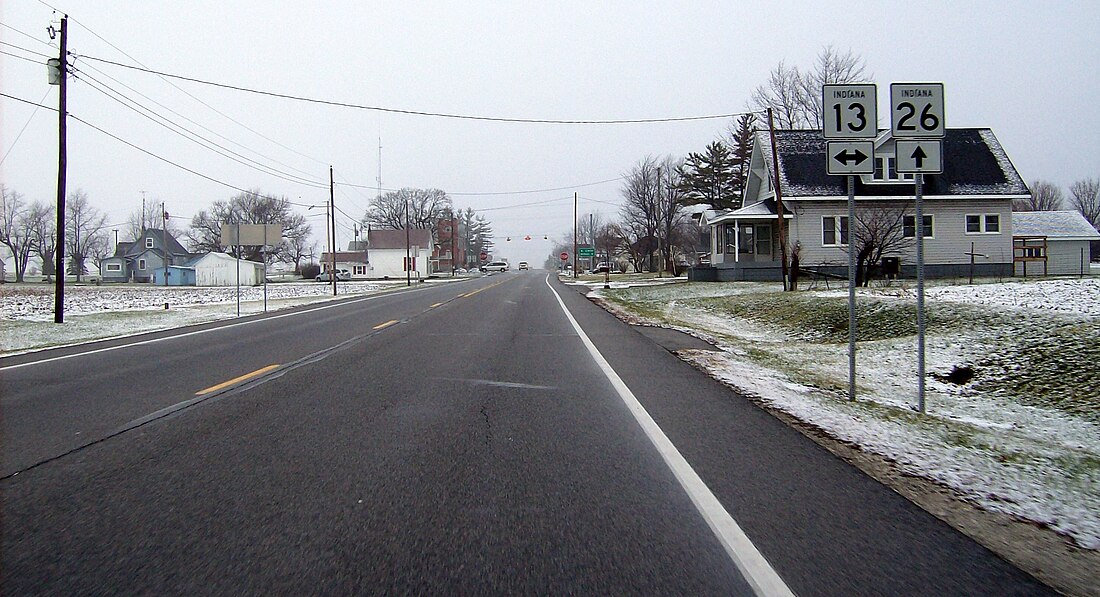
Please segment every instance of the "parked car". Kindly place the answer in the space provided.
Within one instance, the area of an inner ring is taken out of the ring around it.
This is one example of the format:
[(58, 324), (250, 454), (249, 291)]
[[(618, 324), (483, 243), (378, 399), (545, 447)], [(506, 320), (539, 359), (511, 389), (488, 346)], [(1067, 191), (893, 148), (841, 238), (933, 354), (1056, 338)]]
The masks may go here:
[(610, 266), (605, 262), (600, 262), (588, 273), (604, 273), (609, 271), (612, 273), (617, 273), (615, 269)]
[[(349, 270), (345, 269), (337, 269), (335, 272), (335, 279), (338, 281), (349, 281), (351, 278), (351, 274)], [(316, 276), (315, 280), (319, 282), (331, 282), (330, 273), (326, 271)]]
[(524, 261), (520, 261), (518, 265), (518, 270), (529, 270), (529, 266), (528, 262)]
[(483, 265), (479, 268), (481, 272), (503, 272), (508, 271), (509, 267), (507, 262), (501, 261), (494, 261)]

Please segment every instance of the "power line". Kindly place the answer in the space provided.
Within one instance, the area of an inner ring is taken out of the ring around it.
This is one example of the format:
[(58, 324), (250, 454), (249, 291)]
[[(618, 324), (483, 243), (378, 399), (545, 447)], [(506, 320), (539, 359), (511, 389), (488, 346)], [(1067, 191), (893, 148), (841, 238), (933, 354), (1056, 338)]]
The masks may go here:
[(310, 173), (263, 154), (249, 147), (237, 142), (182, 114), (146, 95), (100, 69), (88, 64), (83, 68), (89, 68), (113, 81), (154, 104), (221, 139), (237, 147), (250, 151), (260, 157), (284, 167), (309, 177)]
[(31, 58), (17, 54), (4, 50), (0, 50), (0, 54), (9, 56), (26, 61), (37, 64), (41, 64), (39, 60)]
[[(253, 169), (293, 183), (320, 188), (328, 187), (324, 183), (303, 178), (299, 176), (283, 172), (254, 160), (221, 145), (157, 114), (137, 101), (127, 97), (116, 90), (85, 73), (80, 71), (73, 76), (78, 80), (82, 78), (89, 83), (90, 87), (127, 108), (174, 133), (224, 157)], [(109, 93), (99, 87), (107, 89)]]
[(695, 116), (634, 119), (584, 120), (516, 118), (470, 115), (412, 110), (349, 103), (256, 89), (168, 73), (91, 56), (73, 54), (81, 58), (157, 75), (220, 88), (296, 101), (339, 107), (399, 114), (467, 120), (512, 123), (540, 124), (590, 125), (639, 124), (678, 122), (736, 118), (744, 114), (737, 113)]
[(8, 42), (0, 41), (0, 45), (12, 47), (23, 51), (32, 54), (42, 57), (47, 58), (54, 58), (55, 56), (46, 54), (33, 50), (14, 44)]
[(49, 95), (52, 89), (48, 88), (38, 104), (32, 104), (35, 105), (35, 109), (31, 114), (27, 121), (20, 130), (3, 156), (0, 160), (0, 165), (2, 165), (10, 153), (14, 148), (40, 108), (47, 107), (40, 103)]
[(0, 22), (0, 26), (9, 29), (34, 41), (43, 44), (47, 46), (56, 48), (55, 45), (45, 41), (12, 26), (5, 23)]
[[(267, 136), (226, 114), (167, 79), (164, 75), (158, 75), (162, 80), (190, 98), (226, 119), (267, 141), (277, 145), (295, 154), (323, 165), (329, 163), (298, 151), (278, 141)], [(74, 17), (69, 17), (71, 21), (77, 24), (121, 54), (141, 66), (145, 66), (142, 62), (126, 52), (108, 40)], [(42, 0), (38, 0), (40, 3), (58, 12), (59, 11)]]

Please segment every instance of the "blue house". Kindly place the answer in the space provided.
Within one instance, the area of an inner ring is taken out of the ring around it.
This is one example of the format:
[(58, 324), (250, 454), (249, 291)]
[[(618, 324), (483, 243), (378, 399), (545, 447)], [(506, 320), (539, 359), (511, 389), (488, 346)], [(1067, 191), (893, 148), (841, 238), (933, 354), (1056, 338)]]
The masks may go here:
[[(136, 241), (118, 243), (114, 255), (102, 260), (100, 266), (100, 276), (103, 282), (151, 282), (156, 271), (160, 271), (162, 276), (165, 265), (182, 265), (193, 259), (196, 255), (190, 253), (170, 234), (161, 229), (145, 229)], [(169, 276), (170, 285), (172, 276)]]
[[(180, 286), (196, 286), (196, 272), (194, 267), (170, 265), (165, 269), (163, 267), (154, 271), (151, 278), (151, 283), (155, 285)], [(167, 275), (167, 285), (164, 281)]]

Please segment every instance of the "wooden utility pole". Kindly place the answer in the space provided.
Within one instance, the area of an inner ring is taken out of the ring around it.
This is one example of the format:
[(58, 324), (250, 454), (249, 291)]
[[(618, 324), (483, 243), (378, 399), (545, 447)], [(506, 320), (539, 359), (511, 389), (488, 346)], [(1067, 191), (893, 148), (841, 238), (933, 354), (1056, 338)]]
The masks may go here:
[(577, 270), (578, 258), (577, 252), (578, 248), (578, 240), (577, 236), (578, 232), (577, 226), (578, 218), (578, 196), (575, 191), (574, 198), (574, 240), (573, 263), (573, 276), (575, 280), (578, 276)]
[(67, 97), (67, 16), (62, 16), (60, 27), (59, 95), (59, 142), (56, 225), (55, 274), (55, 305), (54, 323), (64, 323), (64, 285), (65, 279), (64, 258), (66, 191), (67, 153), (66, 143)]
[(781, 267), (783, 282), (783, 287), (785, 291), (789, 289), (788, 283), (789, 279), (786, 239), (784, 227), (784, 215), (781, 190), (777, 147), (772, 108), (767, 108), (769, 126), (774, 173), (774, 189), (777, 208), (778, 231), (781, 253)]
[(407, 273), (407, 286), (411, 286), (411, 252), (410, 229), (409, 205), (409, 201), (407, 198), (404, 203), (405, 211), (406, 250), (405, 268)]
[(329, 219), (329, 224), (331, 228), (331, 245), (330, 259), (331, 265), (330, 276), (332, 287), (333, 295), (337, 296), (336, 273), (336, 234), (335, 223), (334, 184), (333, 168), (330, 164), (330, 186)]

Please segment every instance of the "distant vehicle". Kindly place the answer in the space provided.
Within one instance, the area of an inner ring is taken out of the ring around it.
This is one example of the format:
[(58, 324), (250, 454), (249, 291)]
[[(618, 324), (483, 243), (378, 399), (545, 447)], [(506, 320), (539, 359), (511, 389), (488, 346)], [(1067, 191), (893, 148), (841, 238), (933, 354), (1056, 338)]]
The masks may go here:
[(460, 267), (459, 267), (454, 270), (456, 274), (463, 274), (467, 273), (468, 270), (464, 268)]
[(589, 273), (604, 273), (609, 271), (612, 273), (616, 273), (614, 269), (609, 266), (607, 262), (601, 262), (596, 265)]
[(529, 268), (528, 262), (524, 261), (520, 261), (518, 265), (518, 270), (528, 270)]
[(481, 272), (503, 272), (508, 271), (509, 267), (507, 262), (501, 261), (495, 261), (483, 265), (479, 268)]
[[(349, 281), (351, 278), (351, 274), (349, 270), (345, 269), (336, 269), (335, 278), (338, 281)], [(326, 271), (316, 276), (315, 280), (319, 282), (327, 282), (331, 281), (330, 272)]]

